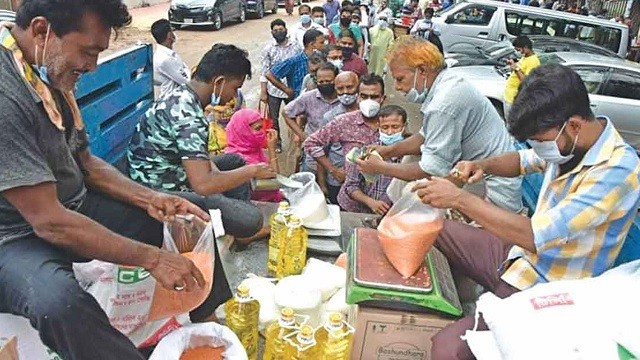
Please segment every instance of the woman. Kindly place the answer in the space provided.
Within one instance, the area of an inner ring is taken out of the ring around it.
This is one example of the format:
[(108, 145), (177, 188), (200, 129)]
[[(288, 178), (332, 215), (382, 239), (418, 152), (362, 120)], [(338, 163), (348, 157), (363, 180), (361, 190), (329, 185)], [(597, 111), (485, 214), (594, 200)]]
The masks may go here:
[[(247, 164), (269, 163), (272, 168), (277, 174), (279, 172), (276, 153), (277, 141), (278, 138), (276, 130), (271, 129), (263, 130), (264, 120), (260, 113), (252, 109), (241, 109), (232, 115), (231, 119), (226, 128), (228, 145), (225, 150), (226, 153), (236, 153), (243, 157)], [(268, 190), (266, 191), (254, 191), (251, 196), (251, 200), (263, 201), (278, 202), (284, 199), (278, 190)], [(266, 142), (269, 155), (268, 158), (264, 152), (264, 146)]]
[(393, 31), (389, 28), (389, 19), (384, 15), (380, 15), (377, 20), (377, 24), (370, 31), (370, 37), (371, 45), (369, 55), (369, 62), (368, 67), (370, 72), (380, 76), (384, 75), (386, 64), (386, 55), (393, 43), (394, 35)]

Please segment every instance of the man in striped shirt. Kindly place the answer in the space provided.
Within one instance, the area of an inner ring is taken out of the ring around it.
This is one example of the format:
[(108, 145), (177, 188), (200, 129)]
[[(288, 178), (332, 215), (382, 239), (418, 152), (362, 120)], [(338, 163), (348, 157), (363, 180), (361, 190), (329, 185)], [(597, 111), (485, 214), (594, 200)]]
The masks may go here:
[[(611, 267), (619, 253), (638, 209), (640, 193), (640, 161), (634, 149), (624, 141), (608, 118), (596, 117), (591, 112), (587, 90), (581, 79), (573, 70), (558, 64), (548, 64), (533, 70), (523, 83), (514, 103), (508, 120), (510, 133), (518, 140), (528, 142), (532, 149), (508, 153), (483, 160), (458, 163), (450, 174), (466, 182), (477, 182), (485, 174), (513, 177), (534, 172), (544, 172), (544, 180), (535, 213), (529, 218), (503, 210), (458, 188), (446, 179), (434, 178), (428, 184), (419, 186), (417, 192), (423, 202), (438, 208), (455, 208), (475, 221), (484, 228), (478, 229), (459, 223), (447, 222), (435, 245), (447, 256), (452, 267), (473, 279), (498, 296), (505, 297), (540, 283), (597, 276)], [(473, 359), (468, 346), (459, 336), (473, 327), (474, 319), (470, 316), (450, 325), (433, 338), (432, 359)]]

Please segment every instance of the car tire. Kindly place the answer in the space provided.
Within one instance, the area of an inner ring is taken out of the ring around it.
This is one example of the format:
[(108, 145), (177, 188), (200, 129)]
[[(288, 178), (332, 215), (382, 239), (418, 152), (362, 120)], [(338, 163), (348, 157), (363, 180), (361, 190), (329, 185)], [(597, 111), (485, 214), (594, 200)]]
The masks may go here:
[(219, 30), (222, 28), (223, 22), (222, 16), (220, 12), (215, 12), (212, 19), (213, 24), (212, 26), (215, 31)]
[(246, 20), (246, 9), (245, 7), (241, 5), (240, 8), (240, 15), (237, 19), (238, 23), (244, 23)]
[(274, 14), (277, 14), (279, 6), (278, 5), (277, 1), (276, 1), (274, 6), (271, 11), (273, 15)]
[(260, 19), (264, 18), (265, 14), (264, 4), (265, 3), (261, 2), (256, 5), (257, 6), (256, 11), (256, 18)]

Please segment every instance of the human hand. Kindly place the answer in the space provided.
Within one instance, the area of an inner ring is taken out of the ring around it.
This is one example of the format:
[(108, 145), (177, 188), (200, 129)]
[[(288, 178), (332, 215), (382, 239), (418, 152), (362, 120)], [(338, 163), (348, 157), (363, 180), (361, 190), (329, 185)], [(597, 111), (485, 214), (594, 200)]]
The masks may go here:
[(268, 93), (266, 91), (262, 90), (260, 94), (260, 101), (264, 103), (264, 104), (268, 104)]
[(290, 88), (287, 88), (284, 92), (288, 97), (289, 99), (293, 99), (295, 94), (294, 90)]
[(156, 259), (153, 265), (146, 269), (165, 289), (176, 291), (184, 291), (188, 292), (203, 288), (205, 285), (205, 280), (199, 269), (195, 266), (191, 260), (179, 254), (157, 249)]
[(485, 174), (483, 169), (479, 162), (475, 161), (459, 161), (450, 172), (450, 175), (464, 183), (472, 184), (482, 180)]
[(376, 214), (385, 216), (384, 215), (389, 211), (390, 207), (386, 202), (378, 200), (371, 199), (366, 205)]
[(363, 173), (370, 174), (378, 174), (382, 165), (384, 164), (384, 160), (377, 156), (369, 156), (366, 160), (356, 159), (356, 164), (359, 171)]
[(457, 209), (465, 192), (450, 181), (446, 179), (432, 176), (430, 181), (420, 181), (411, 189), (420, 197), (422, 202), (435, 208), (442, 208), (446, 209), (450, 208)]
[(388, 159), (390, 150), (390, 146), (380, 145), (370, 145), (366, 147), (366, 153), (368, 154), (374, 151), (375, 151), (384, 159)]
[(276, 177), (276, 173), (273, 169), (272, 167), (265, 163), (258, 163), (260, 164), (249, 165), (253, 167), (254, 174), (253, 178), (262, 179), (267, 179), (274, 178)]
[(344, 182), (346, 178), (346, 173), (344, 169), (345, 168), (335, 168), (331, 170), (330, 173), (338, 182), (343, 183), (345, 183)]
[(320, 188), (322, 192), (325, 196), (325, 197), (328, 196), (329, 192), (326, 183), (319, 183), (318, 185)]
[(209, 215), (199, 207), (185, 199), (178, 196), (157, 192), (156, 191), (147, 204), (147, 213), (155, 219), (162, 222), (174, 220), (176, 214), (186, 215), (187, 214), (192, 214), (205, 221), (209, 221)]
[(267, 144), (268, 148), (273, 149), (277, 148), (278, 138), (278, 132), (274, 129), (268, 129), (266, 132), (266, 136)]

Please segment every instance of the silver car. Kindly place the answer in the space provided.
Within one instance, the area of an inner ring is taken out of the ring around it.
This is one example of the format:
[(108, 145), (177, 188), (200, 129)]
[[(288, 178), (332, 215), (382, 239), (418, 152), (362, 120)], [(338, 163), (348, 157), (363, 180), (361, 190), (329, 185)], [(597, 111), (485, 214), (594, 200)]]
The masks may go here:
[[(592, 109), (594, 114), (609, 117), (625, 140), (637, 150), (640, 150), (640, 65), (635, 63), (615, 58), (592, 54), (565, 52), (539, 54), (541, 63), (558, 63), (570, 67), (580, 75), (588, 90)], [(456, 73), (472, 82), (494, 105), (499, 112), (503, 114), (503, 97), (506, 81), (510, 73), (510, 67), (476, 66), (455, 67), (448, 70)]]

